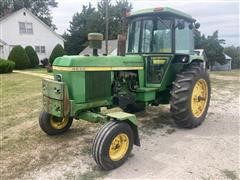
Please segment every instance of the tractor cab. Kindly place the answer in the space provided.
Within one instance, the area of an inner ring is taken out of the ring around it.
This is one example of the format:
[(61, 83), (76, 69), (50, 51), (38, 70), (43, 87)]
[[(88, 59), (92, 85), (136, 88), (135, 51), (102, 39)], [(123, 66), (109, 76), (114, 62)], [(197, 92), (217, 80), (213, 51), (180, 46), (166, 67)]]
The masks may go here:
[(128, 35), (127, 50), (127, 54), (171, 54), (175, 53), (186, 54), (194, 54), (194, 46), (193, 33), (194, 27), (196, 28), (200, 27), (198, 23), (194, 24), (196, 20), (189, 15), (173, 9), (165, 7), (167, 8), (161, 8), (147, 9), (143, 11), (138, 11), (128, 16)]
[(166, 69), (167, 65), (172, 59), (174, 63), (187, 63), (190, 55), (194, 54), (194, 45), (193, 32), (194, 28), (198, 28), (199, 26), (191, 16), (180, 11), (165, 7), (166, 8), (155, 8), (138, 11), (128, 15), (128, 32), (126, 54), (128, 55), (139, 54), (143, 56), (145, 61), (147, 86), (150, 87), (155, 86), (159, 87), (162, 80), (165, 74)]

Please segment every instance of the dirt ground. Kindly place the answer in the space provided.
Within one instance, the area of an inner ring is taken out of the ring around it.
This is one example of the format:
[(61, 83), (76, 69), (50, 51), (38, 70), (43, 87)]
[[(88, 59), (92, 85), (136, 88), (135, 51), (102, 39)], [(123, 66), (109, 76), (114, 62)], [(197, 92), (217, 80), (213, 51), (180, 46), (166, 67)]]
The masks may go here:
[[(240, 179), (240, 134), (239, 130), (240, 116), (240, 88), (239, 73), (230, 75), (211, 74), (212, 90), (212, 96), (210, 106), (206, 120), (200, 127), (191, 130), (181, 129), (175, 126), (171, 118), (169, 111), (169, 106), (149, 107), (146, 111), (137, 114), (139, 122), (139, 131), (141, 139), (141, 147), (134, 147), (132, 154), (126, 163), (118, 169), (108, 172), (99, 170), (96, 166), (90, 155), (91, 143), (100, 125), (96, 124), (92, 124), (82, 121), (75, 121), (70, 130), (66, 133), (58, 136), (50, 137), (43, 133), (38, 126), (38, 115), (41, 109), (41, 102), (40, 83), (40, 78), (34, 77), (29, 83), (29, 85), (34, 84), (34, 88), (27, 95), (23, 96), (12, 106), (9, 102), (5, 106), (1, 101), (1, 110), (10, 109), (17, 105), (20, 109), (16, 114), (1, 112), (1, 151), (0, 155), (1, 161), (1, 179), (92, 179)], [(10, 102), (9, 97), (17, 99), (11, 93), (11, 88), (4, 88), (0, 94), (2, 94), (7, 90), (10, 94), (8, 98), (3, 100)], [(10, 79), (1, 77), (1, 83), (12, 81)], [(33, 107), (29, 110), (20, 110), (27, 105)], [(13, 121), (10, 125), (6, 119)], [(13, 79), (19, 75), (13, 74)], [(30, 75), (21, 75), (25, 78)], [(27, 82), (24, 87), (28, 86)]]

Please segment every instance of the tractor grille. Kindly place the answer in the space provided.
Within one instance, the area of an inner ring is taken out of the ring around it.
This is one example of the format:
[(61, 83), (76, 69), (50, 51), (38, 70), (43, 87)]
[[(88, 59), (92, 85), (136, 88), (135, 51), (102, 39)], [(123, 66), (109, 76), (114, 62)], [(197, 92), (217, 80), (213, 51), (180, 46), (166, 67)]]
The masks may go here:
[(101, 100), (111, 96), (111, 72), (86, 72), (85, 77), (86, 96), (86, 100), (87, 102), (95, 100)]

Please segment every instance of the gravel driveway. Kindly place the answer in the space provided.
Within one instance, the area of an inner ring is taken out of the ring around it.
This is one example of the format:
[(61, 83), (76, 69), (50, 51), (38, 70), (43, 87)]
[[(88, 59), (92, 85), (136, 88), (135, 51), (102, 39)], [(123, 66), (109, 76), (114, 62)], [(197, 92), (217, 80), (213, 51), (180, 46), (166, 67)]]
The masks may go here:
[[(227, 80), (220, 80), (219, 76), (213, 76), (212, 81), (212, 95), (211, 102), (207, 117), (205, 121), (200, 127), (189, 130), (176, 128), (172, 123), (153, 130), (148, 129), (152, 135), (147, 136), (143, 127), (141, 133), (142, 138), (142, 148), (134, 148), (133, 157), (121, 167), (111, 172), (106, 179), (187, 179), (239, 179), (240, 165), (239, 156), (240, 152), (239, 143), (240, 102), (239, 93), (240, 88), (239, 79), (228, 77)], [(161, 114), (155, 106), (148, 109), (147, 115), (138, 119), (147, 124), (146, 118), (150, 120), (157, 117)], [(168, 107), (163, 107), (161, 121), (168, 119)], [(153, 127), (157, 125), (157, 118)]]

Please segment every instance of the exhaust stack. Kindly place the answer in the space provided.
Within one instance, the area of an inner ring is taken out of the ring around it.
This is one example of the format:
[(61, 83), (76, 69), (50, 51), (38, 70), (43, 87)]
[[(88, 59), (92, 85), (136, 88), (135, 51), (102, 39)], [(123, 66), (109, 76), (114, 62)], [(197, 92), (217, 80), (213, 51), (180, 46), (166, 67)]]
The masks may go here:
[(98, 56), (98, 49), (101, 49), (102, 47), (103, 35), (100, 33), (89, 33), (88, 35), (89, 47), (93, 49), (93, 56)]

